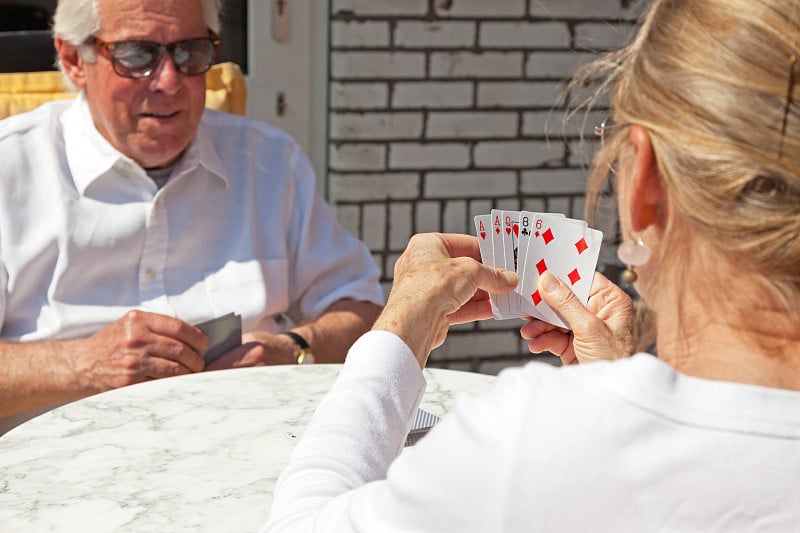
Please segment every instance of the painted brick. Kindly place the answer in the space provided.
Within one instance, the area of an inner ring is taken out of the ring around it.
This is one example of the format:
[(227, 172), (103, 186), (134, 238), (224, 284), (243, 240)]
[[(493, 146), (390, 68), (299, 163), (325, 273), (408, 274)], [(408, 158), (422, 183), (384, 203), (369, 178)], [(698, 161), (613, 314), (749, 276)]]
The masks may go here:
[(469, 82), (400, 82), (395, 84), (391, 104), (393, 108), (461, 108), (471, 106), (473, 98), (473, 84)]
[(497, 78), (518, 77), (522, 76), (524, 59), (522, 52), (465, 52), (431, 52), (430, 57), (430, 77), (435, 78)]
[(490, 375), (497, 375), (501, 371), (507, 368), (518, 367), (530, 361), (529, 357), (525, 356), (524, 358), (492, 358), (488, 357), (481, 360), (478, 368), (480, 373)]
[(587, 173), (582, 169), (542, 169), (542, 170), (521, 171), (520, 192), (524, 195), (533, 195), (545, 192), (549, 194), (583, 194), (585, 190)]
[(394, 34), (394, 46), (409, 48), (438, 48), (469, 47), (475, 43), (476, 23), (472, 22), (443, 22), (399, 21), (396, 26)]
[(357, 109), (384, 108), (388, 106), (388, 86), (384, 83), (351, 83), (331, 82), (331, 95), (330, 105), (333, 110), (345, 108)]
[(392, 173), (382, 172), (378, 174), (345, 174), (329, 173), (329, 179), (331, 196), (335, 199), (346, 199), (350, 201), (376, 201), (390, 199), (408, 199), (418, 197), (420, 188), (420, 175), (416, 173)]
[(362, 239), (370, 250), (380, 250), (385, 249), (386, 239), (387, 210), (385, 204), (366, 204), (363, 208)]
[(519, 338), (520, 338), (519, 331), (522, 326), (526, 321), (514, 318), (515, 319), (499, 320), (486, 320), (477, 322), (477, 328), (481, 331), (488, 331), (509, 330), (516, 331)]
[(631, 2), (631, 6), (623, 8), (623, 3), (619, 0), (530, 0), (529, 15), (535, 17), (571, 19), (576, 18), (584, 19), (589, 18), (595, 19), (616, 18), (635, 20), (638, 16), (640, 2)]
[(575, 72), (579, 67), (592, 61), (601, 58), (600, 54), (569, 52), (537, 52), (529, 54), (526, 64), (526, 76), (530, 78), (544, 78), (551, 79), (555, 78), (567, 80), (572, 77)]
[(384, 273), (384, 278), (389, 280), (393, 279), (395, 265), (401, 254), (401, 252), (396, 252), (392, 253), (387, 253), (386, 255)]
[(504, 198), (504, 199), (495, 200), (493, 208), (497, 209), (506, 210), (520, 210), (520, 202), (519, 198)]
[(548, 200), (547, 210), (552, 213), (563, 213), (571, 218), (580, 218), (580, 213), (575, 212), (572, 207), (572, 198), (567, 196), (560, 197), (556, 196)]
[(383, 294), (384, 300), (385, 302), (388, 298), (392, 287), (392, 283), (389, 281), (384, 281), (386, 282), (381, 282), (381, 286)]
[(424, 76), (425, 70), (425, 53), (411, 52), (349, 52), (332, 52), (330, 67), (333, 79), (374, 78), (401, 79), (406, 78), (419, 78)]
[(513, 332), (479, 332), (481, 333), (463, 334), (449, 336), (443, 345), (433, 352), (437, 360), (454, 358), (475, 357), (482, 357), (503, 354), (518, 354), (518, 334)]
[[(521, 203), (521, 209), (534, 212), (548, 212), (546, 199), (539, 197), (532, 197), (524, 197)], [(537, 191), (537, 194), (541, 192), (542, 191)]]
[(508, 107), (541, 107), (549, 110), (564, 92), (564, 84), (559, 82), (483, 82), (478, 84), (478, 106), (499, 108)]
[[(469, 214), (470, 218), (473, 219), (476, 215), (489, 214), (494, 205), (491, 200), (471, 200), (469, 207)], [(475, 231), (474, 224), (470, 224), (470, 233), (474, 235)], [(473, 220), (470, 222), (474, 222)]]
[(412, 203), (391, 203), (389, 209), (390, 216), (389, 229), (389, 248), (393, 250), (404, 250), (412, 234)]
[(389, 45), (390, 41), (390, 31), (388, 22), (364, 21), (333, 21), (331, 25), (331, 43), (333, 47), (385, 47)]
[(475, 165), (481, 167), (507, 168), (511, 167), (533, 167), (541, 165), (549, 160), (563, 157), (563, 147), (559, 144), (549, 144), (545, 142), (531, 141), (487, 141), (478, 143), (475, 148)]
[(332, 5), (332, 11), (333, 15), (349, 14), (374, 16), (379, 15), (399, 16), (404, 15), (423, 15), (427, 14), (429, 7), (428, 0), (404, 0), (400, 1), (394, 0), (333, 0)]
[(578, 112), (569, 117), (562, 111), (540, 111), (536, 112), (524, 113), (522, 123), (522, 133), (527, 136), (546, 136), (552, 139), (567, 136), (583, 136), (590, 139), (594, 138), (594, 128), (601, 123), (608, 115), (606, 111), (594, 111), (587, 114), (583, 112)]
[(563, 23), (535, 22), (483, 22), (480, 26), (480, 32), (479, 45), (486, 48), (570, 48), (571, 37), (567, 25)]
[(599, 143), (592, 138), (587, 138), (583, 140), (577, 140), (569, 143), (570, 149), (569, 165), (578, 167), (587, 168), (591, 165), (592, 160)]
[(354, 171), (365, 170), (381, 170), (385, 169), (386, 146), (371, 144), (354, 144), (344, 143), (342, 144), (331, 144), (329, 152), (329, 167), (333, 170), (350, 170)]
[(631, 40), (635, 34), (635, 30), (633, 26), (612, 25), (605, 23), (586, 23), (576, 25), (575, 32), (575, 46), (591, 50), (603, 50), (614, 49), (622, 46)]
[(416, 204), (415, 233), (439, 232), (442, 231), (440, 222), (441, 212), (440, 202), (425, 201), (421, 201)]
[(335, 215), (339, 223), (352, 234), (360, 237), (360, 221), (361, 207), (354, 205), (336, 205), (334, 208)]
[(423, 121), (423, 113), (330, 113), (330, 134), (332, 140), (394, 139), (413, 138), (418, 138), (422, 135)]
[(468, 197), (484, 197), (504, 196), (516, 194), (517, 188), (517, 172), (506, 171), (496, 172), (479, 172), (470, 171), (466, 172), (429, 172), (425, 178), (424, 197), (429, 198)]
[(443, 360), (441, 361), (435, 360), (435, 351), (429, 359), (426, 368), (437, 368), (468, 372), (474, 372), (474, 360), (454, 361)]
[(444, 226), (443, 231), (449, 233), (466, 233), (468, 228), (466, 227), (467, 213), (467, 202), (465, 201), (452, 200), (445, 203), (443, 221)]
[(525, 0), (502, 0), (498, 1), (476, 0), (457, 0), (452, 2), (450, 9), (443, 9), (438, 1), (434, 2), (436, 15), (440, 17), (474, 17), (479, 18), (502, 17), (517, 17), (525, 15), (526, 5)]
[(517, 135), (518, 127), (518, 117), (517, 113), (483, 112), (432, 112), (428, 114), (426, 132), (426, 138), (475, 138), (512, 137)]
[(468, 166), (470, 162), (470, 150), (468, 145), (456, 143), (433, 143), (429, 144), (411, 143), (391, 143), (389, 155), (389, 166), (394, 169), (407, 168), (428, 168), (432, 169), (441, 168), (463, 168)]

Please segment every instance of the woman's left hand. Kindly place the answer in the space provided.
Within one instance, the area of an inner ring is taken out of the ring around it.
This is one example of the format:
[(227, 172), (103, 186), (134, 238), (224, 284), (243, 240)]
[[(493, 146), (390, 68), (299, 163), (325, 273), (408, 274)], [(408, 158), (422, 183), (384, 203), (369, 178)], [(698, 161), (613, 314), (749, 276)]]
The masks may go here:
[(541, 294), (550, 307), (560, 314), (571, 327), (571, 331), (534, 319), (524, 325), (521, 329), (522, 337), (529, 340), (529, 350), (534, 353), (548, 351), (559, 356), (564, 364), (573, 364), (599, 360), (617, 359), (630, 356), (634, 351), (634, 307), (631, 298), (621, 289), (600, 273), (595, 272), (587, 305), (583, 306), (573, 292), (555, 276), (547, 274), (540, 278), (539, 286)]

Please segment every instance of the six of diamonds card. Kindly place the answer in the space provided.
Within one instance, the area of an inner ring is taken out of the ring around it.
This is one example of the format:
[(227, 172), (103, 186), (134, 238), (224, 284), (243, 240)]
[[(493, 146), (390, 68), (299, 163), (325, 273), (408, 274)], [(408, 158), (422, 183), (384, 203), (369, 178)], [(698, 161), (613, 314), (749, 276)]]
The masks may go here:
[(514, 292), (501, 295), (490, 295), (493, 312), (496, 319), (520, 318), (530, 316), (561, 327), (569, 327), (559, 315), (548, 306), (539, 293), (538, 286), (539, 277), (548, 271), (555, 275), (570, 287), (584, 306), (587, 302), (602, 242), (602, 232), (588, 227), (585, 221), (567, 218), (563, 214), (516, 211), (492, 210), (491, 214), (475, 216), (475, 223), (483, 264), (518, 272), (519, 282)]

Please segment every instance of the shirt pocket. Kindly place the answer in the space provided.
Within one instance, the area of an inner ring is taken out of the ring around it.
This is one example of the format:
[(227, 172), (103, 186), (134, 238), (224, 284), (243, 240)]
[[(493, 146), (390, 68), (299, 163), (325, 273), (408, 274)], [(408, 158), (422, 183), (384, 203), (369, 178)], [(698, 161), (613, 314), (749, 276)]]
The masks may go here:
[(213, 312), (216, 317), (232, 312), (242, 315), (243, 331), (252, 331), (266, 318), (285, 312), (289, 306), (288, 283), (288, 262), (284, 259), (255, 259), (241, 262), (229, 261), (220, 269), (207, 275), (206, 287)]

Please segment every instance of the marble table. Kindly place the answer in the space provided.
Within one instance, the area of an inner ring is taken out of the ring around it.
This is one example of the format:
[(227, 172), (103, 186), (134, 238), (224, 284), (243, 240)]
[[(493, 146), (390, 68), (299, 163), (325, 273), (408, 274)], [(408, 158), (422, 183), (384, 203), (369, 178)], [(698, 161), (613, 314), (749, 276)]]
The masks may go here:
[[(207, 531), (217, 533), (255, 531), (266, 521), (276, 480), (317, 405), (341, 369), (339, 365), (315, 365), (248, 368), (196, 374), (148, 382), (111, 391), (67, 404), (22, 424), (0, 438), (0, 530), (4, 532), (150, 532)], [(449, 411), (458, 393), (482, 393), (494, 383), (494, 376), (426, 368), (428, 386), (420, 408), (440, 416)]]

